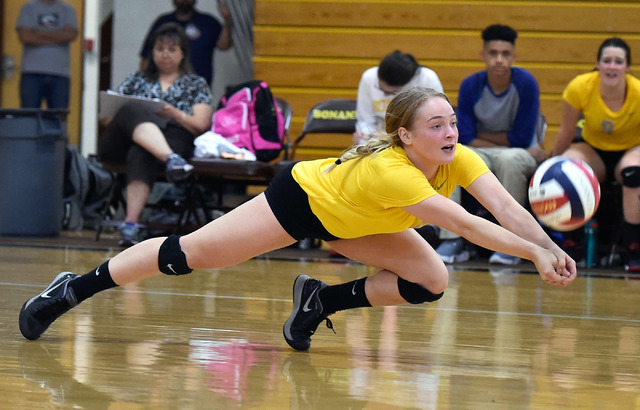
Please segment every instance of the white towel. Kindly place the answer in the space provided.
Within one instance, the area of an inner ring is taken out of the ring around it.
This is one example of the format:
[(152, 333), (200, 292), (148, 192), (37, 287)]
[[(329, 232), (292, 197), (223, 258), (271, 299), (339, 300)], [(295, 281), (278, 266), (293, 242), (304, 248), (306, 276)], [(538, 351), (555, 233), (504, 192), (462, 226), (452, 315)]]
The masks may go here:
[(194, 156), (198, 158), (233, 158), (253, 161), (257, 160), (255, 154), (243, 148), (239, 148), (230, 142), (224, 137), (211, 131), (207, 131), (207, 132), (197, 137), (194, 141), (195, 148), (194, 152)]

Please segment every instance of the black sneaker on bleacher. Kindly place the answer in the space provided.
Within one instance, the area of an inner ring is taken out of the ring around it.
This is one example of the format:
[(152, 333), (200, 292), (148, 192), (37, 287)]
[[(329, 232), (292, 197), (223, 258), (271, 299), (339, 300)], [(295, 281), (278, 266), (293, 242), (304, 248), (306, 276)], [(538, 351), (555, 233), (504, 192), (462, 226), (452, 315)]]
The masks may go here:
[(576, 262), (576, 266), (581, 268), (586, 266), (585, 262), (584, 251), (584, 247), (571, 239), (565, 239), (559, 246)]
[(640, 272), (640, 243), (636, 242), (632, 242), (628, 247), (624, 248), (620, 251), (620, 255), (622, 259), (624, 266), (626, 272)]
[(193, 172), (194, 166), (188, 163), (183, 157), (175, 153), (170, 155), (166, 162), (166, 168), (165, 175), (167, 180), (172, 183), (186, 179)]

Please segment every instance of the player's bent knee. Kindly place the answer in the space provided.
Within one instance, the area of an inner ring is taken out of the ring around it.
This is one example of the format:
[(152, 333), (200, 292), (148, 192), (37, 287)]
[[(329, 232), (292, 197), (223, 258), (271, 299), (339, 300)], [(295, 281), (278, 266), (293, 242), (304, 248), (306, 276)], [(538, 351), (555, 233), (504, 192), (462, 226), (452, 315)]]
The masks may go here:
[(621, 169), (622, 183), (623, 185), (631, 188), (635, 188), (640, 187), (640, 166), (629, 166)]
[(419, 304), (427, 302), (433, 302), (439, 300), (444, 295), (444, 291), (438, 294), (434, 294), (422, 286), (418, 284), (408, 281), (398, 276), (398, 289), (401, 296), (404, 300), (411, 304)]
[(449, 272), (443, 262), (441, 268), (436, 268), (430, 267), (430, 272), (424, 274), (423, 278), (429, 277), (429, 288), (432, 292), (437, 294), (445, 291), (448, 286), (449, 282)]
[(192, 269), (188, 266), (185, 255), (182, 251), (179, 241), (179, 236), (175, 235), (171, 235), (164, 241), (160, 247), (158, 257), (158, 265), (161, 272), (168, 275), (185, 275), (191, 273)]

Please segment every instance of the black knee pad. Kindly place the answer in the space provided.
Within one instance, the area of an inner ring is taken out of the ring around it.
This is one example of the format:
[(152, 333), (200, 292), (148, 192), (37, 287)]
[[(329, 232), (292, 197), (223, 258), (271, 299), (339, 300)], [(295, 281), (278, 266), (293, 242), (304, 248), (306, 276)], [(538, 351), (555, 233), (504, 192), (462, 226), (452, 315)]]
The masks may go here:
[(640, 187), (640, 166), (631, 166), (625, 168), (621, 170), (622, 182), (623, 185), (628, 187), (635, 188)]
[(158, 257), (158, 265), (161, 272), (168, 275), (185, 275), (191, 273), (192, 269), (187, 264), (186, 257), (182, 251), (179, 242), (179, 236), (175, 235), (171, 235), (165, 240), (160, 247)]
[(438, 294), (434, 294), (425, 288), (418, 284), (411, 282), (407, 281), (400, 277), (398, 277), (398, 289), (400, 294), (408, 303), (413, 304), (420, 304), (426, 302), (432, 302), (440, 299), (444, 294), (444, 292)]

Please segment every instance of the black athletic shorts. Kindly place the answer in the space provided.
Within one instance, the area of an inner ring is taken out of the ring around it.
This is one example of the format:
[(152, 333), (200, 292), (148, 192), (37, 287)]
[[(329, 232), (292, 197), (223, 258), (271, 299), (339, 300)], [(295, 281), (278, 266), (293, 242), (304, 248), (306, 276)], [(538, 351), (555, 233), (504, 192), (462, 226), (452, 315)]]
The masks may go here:
[(615, 168), (620, 161), (622, 157), (627, 151), (605, 151), (593, 148), (604, 163), (606, 171), (606, 181), (616, 181), (615, 172)]
[(339, 239), (339, 238), (329, 233), (317, 217), (310, 208), (308, 195), (293, 178), (291, 173), (292, 169), (295, 164), (291, 164), (277, 174), (265, 191), (265, 196), (273, 213), (286, 232), (296, 240), (301, 240), (307, 238), (313, 238), (328, 241)]
[(582, 135), (576, 135), (571, 143), (585, 143), (592, 147), (604, 163), (606, 172), (605, 181), (616, 181), (615, 172), (615, 168), (619, 162), (626, 151), (604, 151), (596, 148), (592, 146), (582, 139)]

